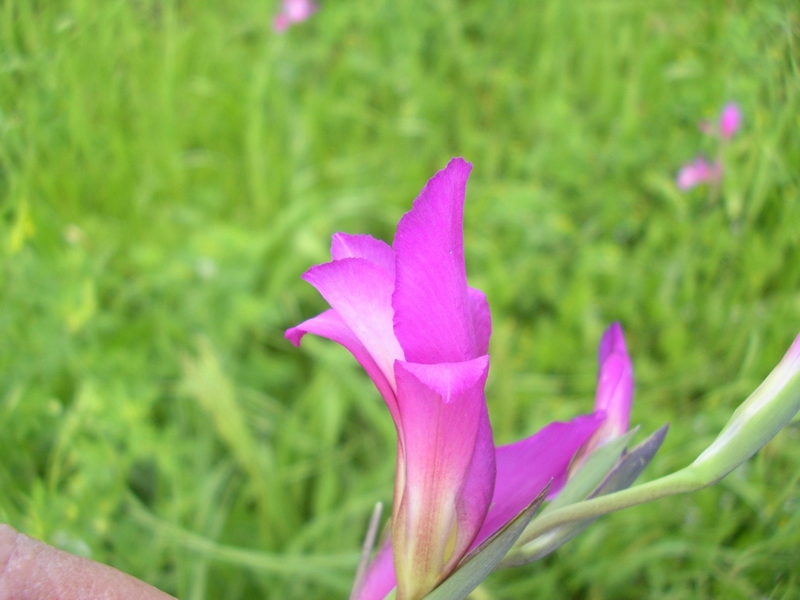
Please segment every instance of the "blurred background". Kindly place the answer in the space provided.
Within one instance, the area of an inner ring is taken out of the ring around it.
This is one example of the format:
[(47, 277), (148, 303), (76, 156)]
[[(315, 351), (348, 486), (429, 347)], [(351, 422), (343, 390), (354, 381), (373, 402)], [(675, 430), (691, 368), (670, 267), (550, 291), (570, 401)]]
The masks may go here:
[[(665, 0), (323, 2), (312, 18), (278, 34), (271, 23), (280, 6), (268, 0), (0, 0), (0, 520), (58, 547), (113, 565), (184, 598), (346, 598), (371, 507), (392, 495), (395, 435), (391, 420), (372, 384), (346, 350), (310, 336), (298, 351), (282, 338), (284, 330), (326, 307), (300, 274), (326, 259), (332, 232), (365, 233), (391, 241), (395, 225), (429, 177), (456, 155), (474, 162), (466, 204), (465, 238), (469, 283), (486, 291), (495, 318), (488, 398), (497, 443), (508, 443), (550, 422), (591, 410), (597, 373), (596, 348), (605, 326), (618, 319), (626, 330), (637, 384), (632, 424), (642, 423), (640, 439), (667, 421), (671, 432), (643, 479), (664, 474), (691, 462), (780, 358), (800, 328), (800, 9), (789, 0)], [(794, 422), (747, 463), (713, 488), (610, 515), (542, 562), (493, 574), (473, 599), (800, 598), (800, 427)], [(723, 149), (721, 184), (680, 191), (674, 181), (680, 165), (703, 153), (715, 158), (718, 143), (697, 128), (732, 100), (743, 110), (743, 127)]]

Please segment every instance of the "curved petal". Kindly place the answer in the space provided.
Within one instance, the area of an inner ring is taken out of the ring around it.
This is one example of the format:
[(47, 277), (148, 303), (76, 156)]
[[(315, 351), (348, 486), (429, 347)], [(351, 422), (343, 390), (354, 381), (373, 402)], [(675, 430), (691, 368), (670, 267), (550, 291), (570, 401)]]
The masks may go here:
[(622, 328), (619, 322), (613, 322), (605, 331), (598, 346), (598, 362), (601, 368), (603, 364), (612, 353), (627, 355), (627, 349)]
[(397, 404), (395, 394), (391, 384), (377, 364), (373, 357), (367, 350), (358, 338), (342, 319), (335, 310), (330, 309), (286, 331), (285, 338), (292, 342), (295, 346), (299, 346), (302, 337), (308, 332), (335, 341), (349, 350), (365, 370), (374, 383), (386, 402), (392, 416), (396, 423), (398, 418)]
[(477, 537), (471, 547), (477, 547), (513, 518), (535, 498), (552, 479), (551, 492), (560, 490), (564, 485), (571, 459), (580, 447), (602, 423), (603, 415), (582, 415), (568, 422), (555, 422), (548, 425), (532, 436), (509, 445), (501, 446), (496, 449), (497, 475), (491, 507)]
[(483, 355), (488, 353), (489, 344), (492, 328), (492, 324), (490, 308), (485, 294), (480, 290), (473, 288), (468, 288), (468, 297), (472, 319), (473, 328), (475, 335), (475, 344), (478, 355)]
[(384, 600), (389, 593), (396, 587), (396, 580), (393, 563), (391, 539), (387, 537), (386, 541), (381, 545), (372, 561), (367, 568), (363, 580), (359, 583), (358, 587), (351, 596), (351, 600)]
[(472, 166), (461, 158), (455, 158), (441, 171), (428, 181), (408, 213), (399, 222), (393, 245), (396, 257), (396, 283), (392, 301), (395, 312), (394, 323), (395, 333), (408, 361), (427, 364), (463, 362), (479, 357), (471, 316), (463, 251), (463, 206), (467, 180)]
[[(465, 478), (461, 493), (458, 498), (456, 508), (458, 515), (465, 515), (468, 522), (478, 524), (477, 531), (479, 531), (490, 508), (496, 482), (496, 456), (492, 431), (488, 411), (482, 411), (469, 471)], [(487, 485), (489, 474), (494, 475)]]
[(628, 354), (622, 329), (619, 323), (613, 323), (605, 332), (599, 346), (599, 358), (600, 366), (594, 411), (606, 411), (606, 420), (590, 442), (596, 447), (608, 440), (623, 434), (628, 430), (634, 384), (631, 360)]
[(613, 439), (622, 435), (628, 431), (634, 385), (632, 365), (627, 349), (622, 328), (619, 323), (614, 322), (605, 331), (598, 347), (599, 373), (594, 408), (596, 415), (605, 414), (604, 421), (577, 453), (570, 468), (570, 473), (576, 472), (596, 449)]
[(391, 298), (394, 282), (390, 272), (363, 258), (348, 258), (312, 267), (302, 277), (314, 286), (337, 313), (370, 354), (390, 383), (394, 387), (393, 362), (405, 357), (392, 329), (393, 313)]
[(393, 275), (395, 271), (395, 257), (392, 248), (386, 243), (366, 234), (351, 235), (339, 232), (333, 235), (331, 246), (331, 255), (334, 260), (341, 260), (347, 258), (363, 258), (381, 267)]
[(399, 409), (404, 445), (404, 462), (397, 465), (405, 470), (405, 485), (396, 489), (392, 529), (394, 560), (398, 583), (398, 597), (422, 597), (451, 572), (472, 542), (480, 527), (491, 499), (495, 477), (494, 455), (483, 390), (489, 366), (488, 355), (471, 361), (431, 365), (395, 362)]

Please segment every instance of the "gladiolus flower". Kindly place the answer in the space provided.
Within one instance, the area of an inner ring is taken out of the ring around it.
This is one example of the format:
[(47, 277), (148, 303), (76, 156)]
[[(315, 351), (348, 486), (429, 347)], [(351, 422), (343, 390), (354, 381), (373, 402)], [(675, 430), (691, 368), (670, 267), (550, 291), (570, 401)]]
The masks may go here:
[[(332, 308), (286, 331), (286, 337), (296, 345), (307, 332), (322, 336), (344, 345), (363, 366), (381, 394), (393, 418), (398, 434), (397, 464), (390, 540), (380, 548), (352, 597), (361, 600), (381, 600), (396, 586), (398, 600), (422, 598), (454, 572), (463, 558), (525, 509), (549, 484), (554, 491), (564, 485), (572, 456), (604, 423), (606, 411), (548, 425), (533, 436), (510, 445), (495, 448), (483, 390), (489, 367), (490, 310), (483, 292), (467, 286), (462, 231), (464, 197), (471, 165), (462, 159), (454, 159), (427, 183), (409, 212), (400, 220), (392, 247), (367, 235), (334, 234), (331, 249), (332, 261), (312, 268), (302, 276), (322, 294)], [(613, 342), (608, 356), (618, 352)]]
[(284, 32), (290, 25), (302, 22), (306, 20), (318, 10), (318, 5), (311, 0), (282, 0), (281, 7), (281, 11), (274, 17), (273, 24), (274, 29), (279, 32)]

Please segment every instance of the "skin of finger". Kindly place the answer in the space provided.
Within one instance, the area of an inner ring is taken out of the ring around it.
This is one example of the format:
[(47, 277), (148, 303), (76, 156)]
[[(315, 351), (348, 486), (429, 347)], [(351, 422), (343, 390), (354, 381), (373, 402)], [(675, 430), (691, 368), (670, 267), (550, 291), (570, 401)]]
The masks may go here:
[(131, 576), (105, 565), (54, 548), (40, 541), (19, 533), (8, 525), (0, 524), (0, 600), (170, 600), (171, 596)]

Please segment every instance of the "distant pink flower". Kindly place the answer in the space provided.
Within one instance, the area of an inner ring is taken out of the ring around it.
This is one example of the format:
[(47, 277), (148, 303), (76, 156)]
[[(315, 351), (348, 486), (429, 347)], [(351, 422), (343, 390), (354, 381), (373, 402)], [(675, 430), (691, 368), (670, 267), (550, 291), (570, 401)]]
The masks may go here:
[(273, 19), (273, 26), (276, 31), (283, 32), (291, 25), (305, 21), (319, 9), (318, 5), (311, 0), (282, 0), (281, 7), (281, 12)]
[(721, 137), (726, 140), (731, 138), (737, 131), (741, 124), (741, 111), (736, 103), (730, 102), (723, 107), (719, 121), (719, 128)]
[(676, 179), (676, 183), (681, 190), (688, 190), (702, 183), (715, 183), (720, 180), (722, 172), (721, 164), (717, 161), (711, 163), (706, 159), (702, 157), (698, 157), (692, 162), (684, 165), (680, 170)]
[(717, 123), (711, 120), (704, 120), (699, 123), (698, 127), (703, 134), (710, 135), (715, 135), (718, 131), (720, 136), (726, 140), (731, 139), (740, 127), (742, 118), (741, 111), (737, 104), (733, 102), (729, 102), (723, 108)]

